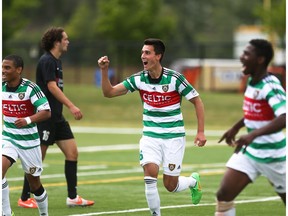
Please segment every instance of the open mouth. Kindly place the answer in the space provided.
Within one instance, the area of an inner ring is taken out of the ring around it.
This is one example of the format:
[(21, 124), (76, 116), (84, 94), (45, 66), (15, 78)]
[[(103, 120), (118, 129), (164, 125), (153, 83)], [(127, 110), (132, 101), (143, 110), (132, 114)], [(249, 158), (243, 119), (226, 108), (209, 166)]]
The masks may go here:
[(143, 64), (144, 66), (148, 64), (149, 63), (145, 61), (145, 63), (143, 60)]
[(243, 73), (245, 71), (247, 67), (245, 67), (247, 66), (243, 64), (241, 70)]

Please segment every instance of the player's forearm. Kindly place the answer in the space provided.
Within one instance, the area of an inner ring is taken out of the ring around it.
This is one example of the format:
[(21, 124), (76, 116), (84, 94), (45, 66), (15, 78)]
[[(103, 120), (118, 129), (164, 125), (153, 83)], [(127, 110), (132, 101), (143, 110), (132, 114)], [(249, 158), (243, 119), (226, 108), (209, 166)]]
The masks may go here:
[(261, 128), (253, 130), (251, 133), (256, 137), (263, 135), (274, 133), (283, 129), (286, 127), (286, 114), (281, 114), (283, 115), (279, 116), (276, 118), (271, 122), (265, 126)]
[(202, 100), (199, 98), (198, 98), (195, 103), (196, 116), (197, 116), (198, 123), (198, 127), (197, 131), (200, 132), (204, 132), (205, 121), (204, 106)]
[(68, 108), (70, 109), (70, 108), (75, 105), (66, 97), (66, 96), (61, 90), (58, 86), (54, 86), (52, 87), (48, 87), (48, 88), (51, 93), (57, 100)]
[(114, 96), (112, 94), (113, 86), (112, 86), (108, 76), (108, 71), (106, 71), (102, 69), (101, 72), (102, 73), (101, 80), (101, 84), (103, 95), (106, 97), (110, 97)]
[(231, 127), (235, 130), (238, 131), (241, 129), (241, 128), (245, 126), (244, 122), (244, 118), (241, 119)]
[(31, 120), (31, 122), (36, 123), (44, 121), (50, 118), (51, 117), (51, 113), (50, 110), (42, 110), (29, 117)]

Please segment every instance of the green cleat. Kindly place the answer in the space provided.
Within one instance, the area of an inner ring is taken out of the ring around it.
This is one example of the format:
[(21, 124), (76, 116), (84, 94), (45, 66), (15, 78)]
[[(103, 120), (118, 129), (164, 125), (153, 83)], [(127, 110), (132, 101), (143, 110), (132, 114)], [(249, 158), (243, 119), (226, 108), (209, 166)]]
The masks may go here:
[(202, 197), (202, 190), (200, 182), (200, 177), (199, 173), (194, 172), (194, 173), (190, 174), (192, 175), (190, 176), (196, 180), (196, 185), (194, 187), (190, 187), (191, 194), (192, 198), (192, 203), (196, 205), (197, 204), (199, 203)]
[(11, 215), (11, 216), (15, 216), (14, 212), (12, 210)]

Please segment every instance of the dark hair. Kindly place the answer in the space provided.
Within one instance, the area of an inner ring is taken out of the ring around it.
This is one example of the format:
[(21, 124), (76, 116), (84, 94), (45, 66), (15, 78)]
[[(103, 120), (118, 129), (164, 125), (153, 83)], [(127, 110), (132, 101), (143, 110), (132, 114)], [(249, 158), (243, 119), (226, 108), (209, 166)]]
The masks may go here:
[(14, 54), (12, 54), (7, 56), (2, 60), (7, 60), (12, 61), (14, 65), (16, 68), (21, 67), (22, 67), (22, 71), (24, 68), (24, 62), (22, 58), (22, 57), (19, 56)]
[(255, 47), (255, 51), (258, 57), (259, 56), (263, 56), (265, 59), (265, 63), (264, 63), (266, 67), (268, 66), (274, 55), (274, 53), (272, 45), (270, 42), (264, 39), (251, 39), (249, 43), (253, 46)]
[(165, 51), (165, 46), (163, 42), (163, 41), (160, 40), (160, 39), (148, 38), (150, 39), (146, 39), (144, 42), (144, 45), (152, 45), (154, 48), (156, 54), (161, 54), (160, 63), (164, 55)]
[(54, 47), (54, 42), (59, 42), (61, 41), (63, 37), (62, 32), (63, 34), (64, 30), (62, 27), (51, 27), (45, 32), (41, 40), (41, 45), (44, 50), (49, 51)]

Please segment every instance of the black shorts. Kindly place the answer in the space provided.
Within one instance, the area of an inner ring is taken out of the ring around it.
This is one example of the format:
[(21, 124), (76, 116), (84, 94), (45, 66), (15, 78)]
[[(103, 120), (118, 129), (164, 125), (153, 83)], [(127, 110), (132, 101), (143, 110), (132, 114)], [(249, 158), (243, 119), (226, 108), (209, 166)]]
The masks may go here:
[(57, 141), (65, 140), (74, 138), (74, 136), (69, 124), (64, 118), (59, 121), (56, 122), (50, 119), (48, 120), (37, 124), (38, 131), (40, 138), (41, 144), (46, 145), (52, 145)]

